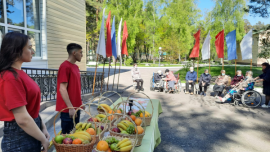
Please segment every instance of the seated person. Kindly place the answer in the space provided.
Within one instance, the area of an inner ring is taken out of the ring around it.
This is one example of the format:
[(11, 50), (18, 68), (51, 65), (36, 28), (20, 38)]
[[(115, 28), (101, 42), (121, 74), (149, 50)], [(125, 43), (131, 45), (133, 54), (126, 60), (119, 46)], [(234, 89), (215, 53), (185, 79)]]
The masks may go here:
[(223, 91), (225, 87), (228, 82), (229, 78), (229, 76), (225, 75), (225, 70), (221, 70), (221, 76), (220, 74), (216, 80), (215, 79), (215, 84), (213, 88), (213, 89), (215, 93), (215, 97), (218, 98), (216, 97), (221, 96), (222, 92)]
[[(211, 75), (208, 73), (208, 69), (205, 69), (203, 74), (201, 74), (199, 81), (200, 96), (201, 95), (202, 95), (206, 96), (207, 86), (211, 85), (210, 84), (211, 79)], [(204, 88), (204, 91), (202, 91), (202, 88)]]
[(241, 70), (237, 70), (237, 73), (234, 77), (231, 82), (231, 88), (236, 87), (234, 86), (240, 82), (240, 81), (244, 79), (244, 75), (243, 77), (242, 72)]
[[(139, 68), (138, 70), (137, 65), (138, 64), (134, 63), (133, 68), (131, 71), (131, 73), (133, 81), (137, 82), (137, 89), (143, 91), (144, 90), (143, 87), (143, 82), (144, 82), (140, 75)], [(139, 84), (141, 81), (141, 85)]]
[(186, 94), (190, 93), (189, 92), (189, 85), (191, 85), (191, 93), (189, 94), (193, 95), (195, 82), (197, 78), (197, 73), (195, 72), (193, 67), (190, 67), (190, 71), (187, 72), (186, 77)]
[(164, 78), (165, 77), (162, 73), (161, 69), (160, 71), (159, 69), (157, 73), (155, 73), (154, 78), (154, 82), (156, 83), (160, 83), (163, 77)]
[(174, 86), (177, 81), (172, 71), (169, 71), (169, 69), (166, 69), (165, 72), (166, 76), (167, 77), (162, 79), (168, 81), (168, 85), (169, 87), (168, 90), (169, 88), (169, 93), (173, 91), (174, 90)]
[(231, 98), (235, 92), (236, 93), (239, 92), (241, 90), (245, 91), (250, 90), (252, 90), (254, 87), (254, 80), (252, 76), (253, 76), (253, 75), (252, 71), (247, 71), (246, 74), (246, 76), (244, 80), (242, 80), (236, 84), (235, 83), (235, 87), (234, 88), (229, 90), (228, 94), (223, 97), (224, 98), (219, 97), (219, 98), (221, 102), (225, 102), (226, 100), (230, 100), (229, 101), (233, 99)]

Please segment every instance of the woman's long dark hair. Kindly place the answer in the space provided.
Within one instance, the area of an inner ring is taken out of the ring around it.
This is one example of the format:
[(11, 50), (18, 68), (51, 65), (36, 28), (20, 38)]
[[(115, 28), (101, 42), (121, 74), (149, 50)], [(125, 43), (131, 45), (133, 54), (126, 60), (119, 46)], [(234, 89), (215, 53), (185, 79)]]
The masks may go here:
[(265, 62), (261, 64), (263, 65), (261, 66), (265, 66), (267, 67), (263, 70), (262, 70), (264, 73), (270, 69), (270, 67), (269, 63)]
[(17, 72), (11, 67), (14, 62), (16, 62), (16, 60), (22, 56), (23, 50), (23, 49), (28, 42), (29, 37), (26, 35), (22, 34), (18, 32), (10, 32), (5, 35), (2, 41), (2, 43), (0, 51), (0, 69), (1, 77), (3, 77), (4, 73), (7, 71), (11, 71), (13, 74), (16, 79), (17, 77)]

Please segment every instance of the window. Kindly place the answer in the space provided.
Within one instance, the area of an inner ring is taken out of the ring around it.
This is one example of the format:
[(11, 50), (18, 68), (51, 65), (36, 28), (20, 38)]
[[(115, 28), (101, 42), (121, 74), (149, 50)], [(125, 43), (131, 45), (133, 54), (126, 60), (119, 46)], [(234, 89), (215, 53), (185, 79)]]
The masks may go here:
[(34, 57), (41, 57), (41, 51), (40, 36), (41, 38), (40, 31), (40, 25), (39, 4), (39, 0), (0, 0), (0, 32), (1, 30), (0, 37), (2, 33), (3, 34), (10, 32), (18, 32), (23, 33), (29, 36), (31, 43), (32, 41), (33, 48), (35, 52)]

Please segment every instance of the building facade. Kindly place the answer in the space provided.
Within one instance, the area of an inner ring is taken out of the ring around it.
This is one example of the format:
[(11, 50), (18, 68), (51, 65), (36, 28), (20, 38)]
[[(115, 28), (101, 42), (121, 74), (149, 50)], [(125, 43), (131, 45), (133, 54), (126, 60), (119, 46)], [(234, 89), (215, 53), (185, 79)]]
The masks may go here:
[(68, 55), (66, 49), (67, 44), (72, 43), (78, 43), (83, 47), (84, 55), (83, 59), (78, 65), (81, 71), (86, 70), (86, 54), (85, 50), (86, 30), (85, 7), (85, 0), (13, 0), (0, 0), (0, 30), (2, 35), (6, 33), (15, 31), (23, 33), (29, 36), (35, 52), (32, 62), (23, 64), (23, 67), (36, 68), (41, 68), (58, 69), (61, 63), (67, 59)]

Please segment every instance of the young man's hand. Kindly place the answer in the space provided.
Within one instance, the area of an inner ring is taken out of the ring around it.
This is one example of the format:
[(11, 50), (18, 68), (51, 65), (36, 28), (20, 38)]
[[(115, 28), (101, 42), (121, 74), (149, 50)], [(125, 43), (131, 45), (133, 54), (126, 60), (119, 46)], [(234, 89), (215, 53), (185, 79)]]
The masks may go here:
[[(69, 114), (70, 118), (74, 118), (73, 117), (76, 111), (74, 110), (76, 109), (69, 109)], [(74, 117), (77, 117), (77, 113), (76, 116)]]

